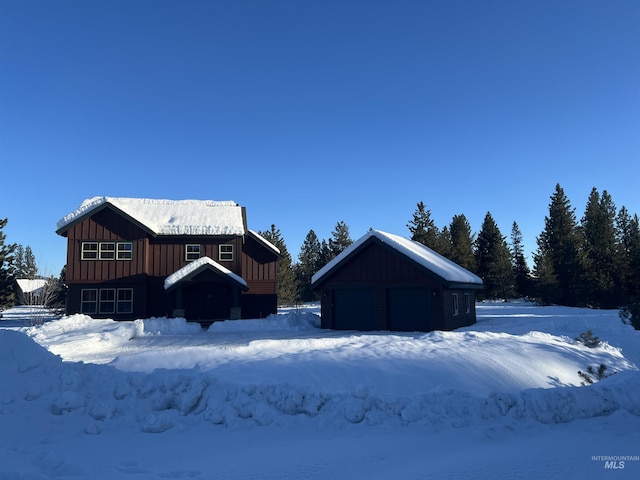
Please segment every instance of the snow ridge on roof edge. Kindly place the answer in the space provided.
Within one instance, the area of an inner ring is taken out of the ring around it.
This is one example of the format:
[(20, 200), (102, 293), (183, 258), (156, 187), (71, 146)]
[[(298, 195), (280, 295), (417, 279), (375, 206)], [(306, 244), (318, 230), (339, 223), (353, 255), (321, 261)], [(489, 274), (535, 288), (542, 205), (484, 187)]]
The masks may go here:
[(348, 256), (370, 238), (375, 237), (379, 240), (397, 250), (435, 273), (447, 281), (459, 283), (479, 284), (483, 283), (482, 279), (459, 265), (418, 242), (396, 235), (377, 230), (372, 230), (357, 240), (312, 276), (312, 284), (316, 282), (339, 264)]

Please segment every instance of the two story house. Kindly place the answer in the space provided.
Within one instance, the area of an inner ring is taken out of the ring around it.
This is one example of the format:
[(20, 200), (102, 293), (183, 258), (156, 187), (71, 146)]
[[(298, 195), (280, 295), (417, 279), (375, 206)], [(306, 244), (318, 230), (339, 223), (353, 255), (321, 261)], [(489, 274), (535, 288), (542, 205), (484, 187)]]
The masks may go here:
[(68, 287), (67, 314), (83, 313), (99, 318), (126, 320), (141, 318), (173, 316), (204, 323), (225, 319), (262, 318), (277, 311), (277, 271), (278, 249), (255, 232), (247, 228), (246, 210), (232, 201), (170, 200), (128, 198), (96, 197), (84, 201), (81, 206), (58, 222), (56, 233), (67, 238), (66, 276)]

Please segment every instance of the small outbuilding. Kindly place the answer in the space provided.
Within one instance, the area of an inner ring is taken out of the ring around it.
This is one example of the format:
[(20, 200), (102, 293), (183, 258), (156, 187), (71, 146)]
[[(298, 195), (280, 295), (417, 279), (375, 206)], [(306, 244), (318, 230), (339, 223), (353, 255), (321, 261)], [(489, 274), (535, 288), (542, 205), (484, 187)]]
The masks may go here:
[(345, 330), (371, 330), (416, 331), (449, 330), (476, 323), (475, 297), (477, 291), (483, 288), (482, 280), (474, 274), (418, 242), (382, 231), (372, 230), (355, 242), (315, 274), (312, 279), (312, 288), (320, 292), (321, 302), (321, 328)]

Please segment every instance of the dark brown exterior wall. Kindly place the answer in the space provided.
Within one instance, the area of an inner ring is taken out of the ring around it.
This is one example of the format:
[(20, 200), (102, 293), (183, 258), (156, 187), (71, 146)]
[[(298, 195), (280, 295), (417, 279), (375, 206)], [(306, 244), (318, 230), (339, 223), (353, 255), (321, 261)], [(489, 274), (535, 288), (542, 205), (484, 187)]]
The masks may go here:
[[(82, 288), (134, 288), (134, 312), (123, 319), (170, 315), (175, 307), (175, 292), (164, 292), (164, 278), (188, 264), (185, 258), (185, 244), (197, 244), (201, 246), (201, 256), (208, 256), (247, 281), (250, 290), (241, 297), (242, 318), (253, 318), (275, 313), (277, 308), (277, 256), (251, 237), (219, 236), (189, 236), (155, 237), (127, 218), (107, 207), (69, 227), (66, 233), (68, 238), (67, 259), (67, 282), (69, 286), (67, 313), (76, 313), (80, 311), (80, 292)], [(133, 260), (81, 260), (81, 246), (84, 241), (96, 242), (105, 241), (133, 241)], [(234, 261), (220, 261), (218, 246), (222, 244), (234, 244)], [(116, 319), (118, 315), (107, 315)]]
[[(335, 289), (348, 288), (373, 288), (375, 292), (375, 317), (372, 321), (371, 330), (388, 330), (387, 307), (387, 297), (386, 293), (389, 288), (416, 287), (427, 288), (430, 293), (429, 305), (431, 330), (447, 330), (475, 323), (475, 296), (472, 289), (451, 290), (436, 277), (418, 266), (408, 258), (376, 241), (372, 241), (345, 261), (342, 266), (320, 285), (322, 319), (321, 317), (322, 328), (335, 328), (333, 316), (333, 293)], [(470, 292), (472, 301), (472, 315), (459, 315), (453, 318), (451, 294), (454, 290), (459, 292), (460, 311), (464, 314), (464, 293)]]

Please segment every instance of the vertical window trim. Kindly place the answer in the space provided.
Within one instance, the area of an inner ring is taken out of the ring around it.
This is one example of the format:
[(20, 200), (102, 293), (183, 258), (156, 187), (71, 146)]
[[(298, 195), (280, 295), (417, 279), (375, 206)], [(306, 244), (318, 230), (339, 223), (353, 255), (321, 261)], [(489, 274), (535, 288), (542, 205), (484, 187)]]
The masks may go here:
[[(116, 288), (110, 288), (108, 289), (100, 289), (98, 297), (98, 312), (101, 314), (112, 314), (116, 313)], [(113, 300), (103, 300), (103, 294), (106, 294), (108, 292), (113, 292)], [(112, 305), (112, 309), (113, 310), (109, 311), (103, 308), (103, 305), (108, 305), (110, 304)]]
[[(81, 260), (97, 260), (98, 256), (99, 246), (99, 242), (84, 242), (84, 240), (81, 244)], [(95, 246), (95, 248), (88, 248), (91, 246)]]
[(453, 316), (458, 316), (459, 314), (459, 308), (458, 295), (457, 293), (453, 293), (452, 296), (452, 302)]
[[(88, 315), (95, 314), (97, 313), (98, 299), (98, 289), (81, 289), (80, 313)], [(85, 297), (85, 292), (94, 292), (95, 296), (95, 300), (87, 301), (83, 298)], [(90, 305), (93, 304), (93, 310), (89, 309), (88, 311), (83, 307), (86, 305)]]
[[(105, 260), (109, 261), (111, 260), (115, 260), (116, 256), (116, 242), (100, 242), (99, 245), (98, 260)], [(112, 255), (114, 256), (105, 258), (103, 255)]]
[[(121, 314), (126, 314), (133, 313), (133, 288), (118, 288), (116, 294), (116, 313)], [(126, 300), (126, 299), (120, 300), (120, 293), (129, 292), (130, 299)], [(121, 309), (121, 304), (129, 304), (129, 309), (127, 310)]]
[[(190, 262), (199, 259), (201, 255), (201, 245), (199, 244), (186, 244), (185, 247), (185, 261)], [(197, 251), (196, 252), (195, 247), (197, 247)], [(192, 251), (189, 251), (191, 247)], [(197, 256), (194, 255), (197, 253)]]
[(234, 244), (220, 244), (218, 247), (219, 253), (218, 257), (219, 261), (230, 262), (234, 261)]
[[(127, 241), (123, 242), (116, 242), (116, 260), (125, 261), (129, 261), (133, 260), (133, 242)], [(120, 249), (120, 247), (124, 247), (126, 246), (130, 247), (127, 249)], [(122, 258), (127, 256), (129, 258)]]

